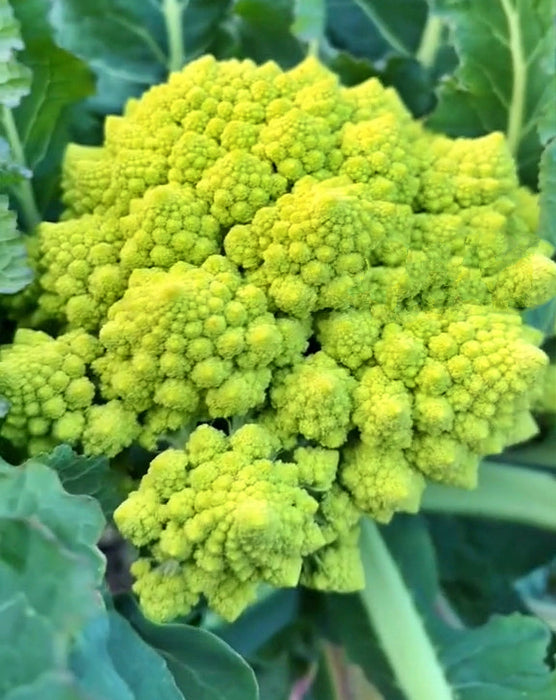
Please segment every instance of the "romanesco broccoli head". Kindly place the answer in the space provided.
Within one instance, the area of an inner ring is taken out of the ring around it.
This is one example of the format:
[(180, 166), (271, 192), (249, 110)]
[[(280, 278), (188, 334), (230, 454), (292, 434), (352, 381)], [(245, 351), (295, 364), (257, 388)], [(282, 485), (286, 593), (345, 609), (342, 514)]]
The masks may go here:
[(20, 309), (26, 325), (0, 353), (0, 397), (9, 409), (0, 433), (18, 447), (34, 453), (65, 441), (88, 454), (116, 455), (135, 442), (159, 453), (139, 486), (116, 511), (117, 526), (142, 552), (133, 568), (136, 591), (147, 614), (162, 621), (186, 613), (202, 594), (221, 615), (233, 618), (248, 604), (260, 582), (341, 590), (355, 590), (363, 582), (357, 548), (358, 522), (363, 513), (385, 522), (398, 510), (416, 512), (427, 479), (465, 487), (474, 486), (479, 458), (529, 436), (535, 428), (530, 412), (545, 376), (547, 359), (537, 346), (541, 340), (522, 323), (520, 311), (546, 301), (556, 290), (556, 266), (538, 240), (538, 198), (521, 186), (503, 134), (455, 139), (429, 132), (405, 108), (396, 93), (373, 79), (348, 89), (313, 56), (286, 72), (275, 64), (201, 57), (127, 105), (124, 114), (107, 118), (102, 147), (69, 146), (62, 181), (65, 211), (59, 222), (40, 223), (32, 247), (37, 281), (10, 306), (12, 316)]

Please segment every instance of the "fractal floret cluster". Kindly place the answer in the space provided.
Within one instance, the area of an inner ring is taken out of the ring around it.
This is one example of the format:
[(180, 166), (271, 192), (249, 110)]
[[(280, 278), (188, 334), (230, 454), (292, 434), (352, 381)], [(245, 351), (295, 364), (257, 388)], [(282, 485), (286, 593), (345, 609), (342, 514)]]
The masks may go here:
[(537, 332), (523, 325), (520, 311), (544, 302), (556, 291), (556, 269), (537, 235), (538, 199), (520, 184), (503, 134), (454, 139), (429, 132), (408, 113), (395, 92), (373, 79), (349, 88), (312, 56), (285, 73), (273, 62), (262, 64), (204, 56), (127, 105), (123, 117), (107, 117), (103, 147), (69, 146), (64, 162), (62, 220), (40, 224), (33, 248), (37, 282), (13, 303), (24, 322), (0, 357), (0, 394), (10, 407), (0, 435), (35, 454), (64, 441), (89, 454), (117, 455), (134, 443), (158, 453), (139, 485), (116, 511), (115, 520), (123, 535), (139, 548), (134, 587), (147, 614), (158, 621), (185, 614), (203, 597), (220, 614), (233, 619), (252, 600), (260, 583), (348, 591), (363, 585), (357, 545), (359, 521), (363, 514), (385, 522), (397, 511), (416, 512), (426, 480), (473, 488), (480, 458), (530, 436), (536, 429), (529, 409), (537, 397), (547, 362)]

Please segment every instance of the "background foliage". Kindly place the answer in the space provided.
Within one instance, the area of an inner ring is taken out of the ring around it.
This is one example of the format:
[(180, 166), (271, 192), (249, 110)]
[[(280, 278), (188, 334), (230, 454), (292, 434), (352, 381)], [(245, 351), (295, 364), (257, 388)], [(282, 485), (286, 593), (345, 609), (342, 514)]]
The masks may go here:
[[(0, 294), (12, 294), (30, 283), (22, 232), (29, 235), (40, 218), (55, 219), (59, 213), (59, 168), (67, 142), (101, 143), (104, 116), (121, 111), (124, 103), (201, 53), (275, 61), (285, 68), (295, 65), (311, 47), (350, 86), (373, 76), (396, 88), (415, 116), (422, 117), (432, 129), (454, 135), (478, 135), (494, 130), (505, 130), (524, 184), (540, 191), (542, 232), (556, 245), (556, 147), (555, 6), (553, 0), (283, 0), (0, 0)], [(9, 699), (193, 699), (344, 700), (348, 697), (395, 700), (404, 697), (383, 644), (378, 642), (373, 609), (380, 573), (377, 561), (366, 560), (367, 587), (360, 595), (322, 595), (304, 590), (262, 591), (258, 602), (230, 626), (200, 606), (187, 620), (158, 626), (142, 618), (110, 556), (107, 585), (105, 553), (117, 553), (123, 571), (128, 554), (110, 544), (110, 516), (124, 494), (121, 472), (142, 473), (144, 456), (130, 452), (120, 472), (104, 458), (83, 458), (62, 445), (51, 454), (15, 467), (0, 459), (0, 697)], [(509, 451), (482, 473), (479, 490), (463, 495), (441, 487), (430, 488), (421, 517), (398, 517), (382, 530), (385, 557), (408, 590), (455, 695), (464, 700), (554, 699), (556, 695), (552, 635), (556, 627), (556, 479), (556, 423), (553, 413), (539, 414), (540, 434), (533, 442)], [(528, 313), (527, 321), (547, 334), (545, 349), (555, 359), (556, 300)], [(0, 342), (9, 342), (13, 324), (1, 318)], [(391, 622), (404, 636), (404, 618), (389, 611)]]

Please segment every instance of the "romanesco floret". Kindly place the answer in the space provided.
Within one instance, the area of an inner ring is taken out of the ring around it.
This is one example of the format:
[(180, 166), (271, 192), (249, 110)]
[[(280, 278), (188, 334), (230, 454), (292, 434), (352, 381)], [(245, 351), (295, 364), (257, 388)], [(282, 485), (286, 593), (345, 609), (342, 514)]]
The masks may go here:
[(33, 454), (50, 449), (60, 442), (77, 443), (81, 437), (86, 423), (86, 416), (94, 398), (95, 387), (86, 374), (87, 366), (99, 354), (100, 348), (97, 340), (81, 331), (70, 332), (55, 339), (40, 331), (18, 329), (12, 346), (6, 346), (0, 350), (0, 394), (9, 404), (9, 412), (0, 430), (0, 434), (20, 447), (27, 446), (29, 453)]
[(290, 371), (286, 370), (277, 374), (270, 391), (271, 404), (276, 414), (276, 426), (280, 434), (299, 434), (326, 447), (340, 447), (346, 440), (351, 424), (350, 418), (353, 406), (352, 391), (356, 385), (356, 380), (343, 368), (323, 352), (319, 352), (300, 362)]
[(120, 399), (126, 408), (142, 416), (145, 427), (142, 437), (146, 446), (154, 446), (157, 436), (195, 421), (196, 416), (225, 417), (242, 414), (264, 402), (266, 389), (270, 381), (272, 362), (282, 351), (283, 337), (272, 314), (266, 310), (266, 296), (257, 288), (244, 282), (238, 272), (224, 259), (209, 259), (198, 268), (179, 262), (169, 270), (137, 270), (131, 276), (128, 288), (121, 300), (111, 307), (99, 336), (105, 352), (92, 366), (99, 379), (103, 396), (108, 399)]
[[(256, 424), (247, 424), (230, 436), (204, 425), (193, 432), (185, 450), (167, 450), (155, 458), (136, 492), (116, 510), (115, 519), (122, 533), (138, 546), (149, 546), (150, 555), (137, 571), (135, 588), (147, 613), (160, 620), (186, 613), (202, 592), (212, 607), (226, 617), (234, 617), (252, 599), (257, 582), (263, 581), (280, 586), (293, 586), (299, 579), (302, 568), (317, 552), (339, 536), (319, 523), (326, 521), (319, 502), (329, 493), (310, 489), (309, 483), (319, 486), (319, 460), (324, 471), (333, 476), (338, 458), (326, 450), (296, 453), (291, 461), (274, 460), (278, 444), (274, 436)], [(173, 604), (169, 605), (167, 589), (169, 585), (175, 586), (176, 596)], [(159, 586), (159, 576), (164, 582), (167, 575), (170, 581)], [(237, 591), (237, 596), (227, 596), (228, 590)], [(309, 473), (309, 459), (312, 463), (313, 474)], [(301, 467), (295, 462), (299, 456)]]
[(144, 198), (133, 200), (129, 215), (121, 219), (122, 232), (125, 242), (120, 252), (121, 265), (126, 272), (138, 268), (158, 267), (165, 269), (180, 261), (200, 266), (210, 255), (220, 252), (220, 226), (217, 220), (209, 213), (207, 203), (201, 199), (192, 188), (172, 183), (153, 188), (146, 193)]
[(358, 523), (363, 513), (385, 522), (397, 511), (416, 512), (426, 480), (473, 487), (480, 458), (528, 436), (536, 429), (530, 411), (546, 373), (547, 358), (537, 347), (541, 339), (521, 323), (520, 311), (543, 302), (556, 292), (556, 266), (547, 247), (539, 244), (537, 197), (519, 185), (515, 166), (502, 133), (455, 139), (428, 132), (406, 109), (395, 92), (375, 79), (347, 88), (313, 56), (286, 72), (275, 65), (201, 57), (127, 104), (123, 116), (107, 118), (103, 147), (69, 146), (62, 181), (65, 210), (59, 223), (42, 222), (32, 247), (37, 281), (10, 306), (24, 317), (12, 345), (0, 350), (0, 398), (9, 408), (0, 432), (18, 448), (36, 452), (66, 441), (87, 454), (116, 455), (136, 442), (159, 453), (138, 488), (116, 511), (120, 531), (142, 550), (133, 568), (136, 591), (147, 614), (162, 621), (187, 612), (204, 595), (215, 610), (232, 619), (248, 604), (260, 582), (352, 591), (363, 583), (357, 547)]

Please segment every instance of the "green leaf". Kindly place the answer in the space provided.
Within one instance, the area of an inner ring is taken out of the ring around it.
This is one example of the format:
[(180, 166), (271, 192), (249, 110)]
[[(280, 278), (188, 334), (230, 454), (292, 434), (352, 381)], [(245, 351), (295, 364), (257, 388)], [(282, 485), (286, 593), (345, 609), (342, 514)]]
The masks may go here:
[(241, 54), (258, 62), (274, 60), (284, 68), (290, 68), (300, 62), (305, 56), (305, 47), (291, 34), (291, 27), (293, 20), (293, 9), (291, 0), (238, 0), (233, 8)]
[(294, 35), (302, 41), (307, 42), (319, 42), (323, 38), (326, 21), (326, 9), (324, 0), (294, 0), (294, 5), (293, 10), (294, 20), (291, 26), (291, 30)]
[(531, 700), (552, 700), (556, 695), (556, 673), (549, 673), (544, 660), (550, 640), (550, 630), (538, 620), (517, 613), (506, 617), (496, 616), (482, 627), (466, 631), (454, 637), (454, 641), (441, 655), (445, 668), (458, 697), (464, 700), (520, 700), (525, 697)]
[(48, 18), (50, 4), (48, 0), (12, 0), (15, 16), (19, 20), (25, 48), (21, 55), (21, 60), (32, 70), (33, 76), (30, 93), (21, 103), (15, 113), (15, 119), (28, 166), (33, 169), (45, 158), (58, 129), (63, 128), (64, 109), (94, 92), (94, 87), (91, 73), (83, 62), (57, 45), (53, 38), (53, 31)]
[(399, 54), (407, 56), (412, 55), (417, 51), (427, 16), (427, 5), (425, 0), (390, 0), (386, 3), (382, 0), (354, 0), (373, 23), (387, 43)]
[(96, 547), (105, 522), (98, 506), (91, 498), (72, 496), (64, 491), (55, 473), (39, 462), (31, 460), (20, 467), (14, 467), (0, 462), (0, 516), (2, 520), (3, 535), (0, 540), (1, 590), (4, 600), (21, 591), (25, 594), (33, 608), (41, 615), (46, 615), (55, 626), (65, 629), (66, 624), (73, 631), (93, 612), (98, 611), (100, 602), (96, 590), (100, 584), (104, 570), (104, 558)]
[[(0, 603), (0, 666), (2, 673), (0, 680), (0, 695), (4, 698), (4, 693), (11, 688), (22, 686), (37, 678), (53, 668), (63, 668), (63, 659), (56, 636), (55, 629), (48, 619), (38, 614), (30, 605), (22, 592), (18, 592), (12, 597)], [(22, 663), (21, 654), (25, 649), (25, 662)]]
[(64, 547), (82, 557), (99, 585), (104, 571), (105, 561), (96, 546), (104, 528), (105, 521), (99, 506), (95, 500), (87, 496), (72, 496), (64, 490), (55, 472), (36, 459), (31, 459), (19, 468), (0, 463), (0, 484), (2, 488), (2, 498), (0, 502), (0, 515), (15, 517), (33, 517), (49, 530)]
[(41, 457), (42, 462), (56, 471), (65, 490), (71, 494), (92, 496), (99, 502), (106, 517), (110, 518), (114, 510), (123, 499), (124, 495), (119, 489), (118, 476), (110, 467), (109, 460), (103, 456), (89, 457), (76, 454), (67, 444), (56, 447), (50, 454)]
[(93, 697), (115, 700), (183, 700), (183, 695), (178, 689), (163, 659), (141, 639), (128, 622), (115, 611), (111, 610), (106, 614), (99, 615), (91, 621), (83, 631), (74, 647), (71, 658), (71, 668), (79, 680), (80, 686)]
[(9, 58), (13, 51), (22, 50), (23, 44), (19, 32), (19, 26), (13, 15), (13, 12), (9, 0), (0, 0), (0, 61), (5, 61)]
[(232, 5), (231, 0), (181, 0), (182, 9), (182, 29), (184, 40), (184, 58), (185, 62), (200, 55), (207, 49), (218, 26), (223, 20), (228, 10)]
[(143, 86), (159, 81), (164, 75), (167, 58), (162, 46), (164, 34), (163, 19), (157, 2), (135, 2), (131, 0), (98, 0), (94, 2), (87, 0), (53, 0), (51, 14), (57, 40), (61, 46), (83, 59), (101, 76), (105, 74), (122, 83), (134, 83)]
[(545, 147), (540, 160), (539, 181), (539, 185), (540, 195), (539, 200), (540, 210), (539, 233), (540, 236), (556, 246), (556, 137)]
[(17, 230), (15, 213), (8, 209), (9, 202), (7, 196), (0, 194), (0, 294), (12, 294), (24, 288), (32, 279), (31, 269), (27, 265), (27, 259), (26, 250), (20, 234)]
[(338, 74), (343, 85), (348, 86), (354, 86), (372, 77), (376, 77), (378, 73), (369, 60), (365, 58), (357, 58), (346, 51), (335, 51), (330, 53), (326, 58), (328, 66)]
[(435, 0), (435, 8), (451, 25), (454, 44), (460, 63), (454, 75), (443, 82), (438, 91), (438, 104), (428, 122), (429, 126), (454, 136), (475, 136), (496, 130), (505, 131), (510, 148), (517, 158), (524, 183), (536, 186), (537, 169), (541, 148), (537, 128), (546, 115), (547, 104), (552, 98), (555, 42), (553, 23), (553, 0), (491, 0), (486, 3), (479, 0)]
[(386, 62), (379, 76), (383, 84), (394, 87), (397, 91), (405, 104), (415, 117), (420, 117), (430, 112), (434, 104), (434, 81), (430, 71), (426, 70), (416, 59), (400, 56), (391, 56)]
[(14, 52), (23, 49), (23, 43), (20, 35), (19, 24), (14, 16), (9, 0), (0, 0), (0, 104), (8, 108), (12, 108), (18, 105), (22, 97), (28, 93), (31, 80), (31, 71), (25, 66), (20, 64), (14, 57)]
[(327, 17), (326, 34), (332, 46), (336, 49), (350, 54), (357, 59), (366, 59), (372, 62), (381, 60), (392, 50), (390, 45), (381, 34), (369, 16), (355, 0), (327, 0)]
[[(0, 696), (12, 698), (70, 698), (88, 700), (110, 698), (114, 700), (184, 700), (165, 661), (145, 643), (129, 623), (113, 610), (106, 611), (99, 588), (104, 570), (104, 559), (95, 546), (104, 526), (104, 519), (96, 502), (91, 497), (71, 495), (64, 491), (55, 472), (35, 458), (20, 467), (13, 467), (0, 460), (0, 668), (10, 669), (0, 674)], [(73, 454), (65, 448), (53, 457), (66, 468), (65, 460), (72, 460)]]
[(8, 108), (15, 108), (20, 102), (22, 97), (28, 94), (30, 85), (31, 74), (27, 67), (21, 64), (12, 57), (10, 57), (4, 62), (0, 63), (0, 104)]
[(272, 637), (288, 625), (292, 624), (299, 613), (299, 591), (295, 589), (280, 589), (273, 592), (251, 606), (233, 623), (216, 625), (211, 630), (244, 657), (252, 654)]
[[(56, 630), (59, 648), (65, 653), (70, 640), (91, 617), (97, 614), (102, 604), (96, 590), (97, 581), (96, 572), (91, 571), (83, 558), (62, 547), (49, 530), (32, 518), (9, 517), (2, 515), (0, 519), (0, 588), (3, 600), (8, 600), (18, 594), (24, 594), (30, 608), (37, 614), (47, 619)], [(22, 653), (21, 663), (26, 665), (26, 659)]]
[[(446, 43), (444, 27), (440, 18), (429, 13), (425, 0), (414, 2), (407, 0), (397, 0), (387, 3), (375, 0), (329, 0), (326, 33), (329, 43), (322, 52), (329, 66), (339, 73), (349, 86), (372, 76), (378, 76), (383, 84), (394, 87), (412, 113), (417, 117), (430, 113), (435, 103), (434, 89), (440, 76), (454, 69), (454, 53)], [(359, 72), (359, 81), (354, 79)]]
[(3, 700), (36, 700), (40, 697), (40, 700), (92, 700), (90, 696), (87, 696), (78, 689), (74, 679), (67, 673), (62, 671), (60, 672), (51, 672), (44, 674), (34, 682), (28, 685), (13, 690), (3, 697)]
[(553, 587), (553, 582), (556, 571), (556, 558), (547, 565), (539, 567), (517, 580), (514, 585), (515, 588), (526, 607), (530, 611), (545, 622), (553, 632), (556, 632), (556, 597)]
[[(108, 649), (112, 661), (120, 676), (125, 680), (132, 691), (136, 700), (150, 700), (155, 697), (159, 700), (179, 700), (184, 697), (178, 688), (164, 660), (153, 648), (143, 641), (128, 621), (112, 609), (108, 614), (110, 631), (108, 641)], [(188, 698), (192, 696), (187, 693)]]
[(127, 98), (141, 94), (149, 85), (160, 82), (169, 69), (176, 70), (206, 50), (212, 39), (215, 31), (230, 6), (230, 0), (151, 0), (147, 2), (136, 2), (132, 0), (52, 0), (51, 16), (60, 45), (86, 61), (98, 77), (97, 94), (91, 104), (94, 108), (104, 112), (119, 112)]
[(176, 684), (185, 695), (196, 700), (257, 700), (258, 690), (253, 672), (242, 658), (219, 638), (205, 630), (182, 624), (171, 624), (161, 625), (153, 623), (144, 618), (132, 598), (128, 596), (119, 596), (115, 602), (117, 610), (128, 620), (145, 641), (162, 655), (174, 677)]

